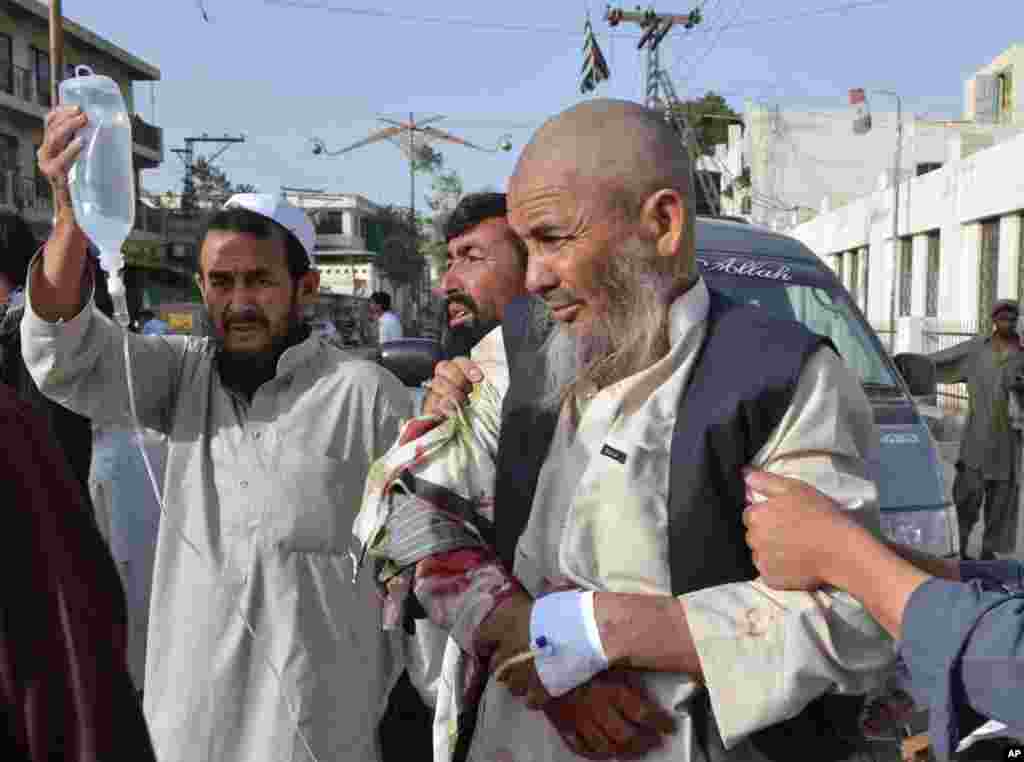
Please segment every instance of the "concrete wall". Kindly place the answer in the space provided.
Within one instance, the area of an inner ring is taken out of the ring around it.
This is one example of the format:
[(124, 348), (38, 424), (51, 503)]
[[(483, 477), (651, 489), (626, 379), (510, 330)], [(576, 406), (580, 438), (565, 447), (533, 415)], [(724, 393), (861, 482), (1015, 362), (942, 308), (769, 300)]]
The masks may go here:
[[(896, 149), (896, 113), (876, 108), (883, 103), (888, 110), (890, 102), (879, 96), (873, 102), (873, 128), (864, 135), (853, 134), (853, 114), (849, 109), (821, 112), (776, 111), (751, 103), (747, 104), (746, 152), (751, 172), (754, 222), (785, 228), (792, 224), (794, 207), (812, 210), (836, 208), (875, 190), (884, 177), (887, 184), (892, 174)], [(947, 160), (947, 139), (956, 130), (949, 126), (920, 122), (904, 113), (904, 133), (902, 147), (901, 178), (913, 177), (918, 164), (943, 163)]]

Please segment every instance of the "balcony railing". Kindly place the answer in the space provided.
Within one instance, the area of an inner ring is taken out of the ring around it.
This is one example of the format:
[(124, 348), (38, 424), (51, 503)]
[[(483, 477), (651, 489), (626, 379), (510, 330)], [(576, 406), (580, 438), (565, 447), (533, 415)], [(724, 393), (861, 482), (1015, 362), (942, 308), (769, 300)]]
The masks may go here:
[(137, 144), (150, 149), (158, 153), (162, 152), (162, 142), (163, 130), (156, 126), (150, 124), (145, 121), (137, 114), (132, 114), (132, 124), (133, 142)]
[(0, 91), (5, 92), (29, 103), (46, 107), (50, 105), (50, 96), (48, 87), (40, 88), (33, 72), (8, 62), (1, 62), (0, 67)]
[(198, 240), (206, 221), (206, 215), (202, 213), (187, 214), (177, 210), (154, 208), (145, 204), (137, 203), (134, 228), (136, 231), (171, 238), (184, 238)]
[(44, 178), (28, 177), (22, 176), (16, 171), (8, 169), (0, 169), (0, 204), (14, 207), (20, 210), (32, 211), (47, 215), (52, 215), (53, 208), (51, 191), (49, 185)]

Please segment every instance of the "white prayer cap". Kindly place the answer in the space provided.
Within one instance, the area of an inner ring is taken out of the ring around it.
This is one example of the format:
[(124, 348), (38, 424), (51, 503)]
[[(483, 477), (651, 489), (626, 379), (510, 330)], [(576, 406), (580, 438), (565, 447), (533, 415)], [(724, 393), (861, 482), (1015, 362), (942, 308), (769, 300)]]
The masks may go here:
[(315, 244), (316, 236), (314, 226), (305, 212), (284, 199), (272, 194), (241, 193), (233, 195), (224, 205), (224, 209), (243, 208), (270, 219), (276, 222), (293, 234), (305, 250), (310, 267), (315, 267)]

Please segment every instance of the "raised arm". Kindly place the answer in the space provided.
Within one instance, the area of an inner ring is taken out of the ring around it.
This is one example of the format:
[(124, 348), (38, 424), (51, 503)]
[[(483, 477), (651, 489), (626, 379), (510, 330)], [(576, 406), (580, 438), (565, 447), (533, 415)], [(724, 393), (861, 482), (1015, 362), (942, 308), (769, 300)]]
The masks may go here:
[(81, 312), (86, 303), (87, 293), (83, 288), (87, 254), (87, 239), (76, 223), (69, 188), (68, 173), (81, 151), (81, 143), (74, 135), (88, 122), (85, 114), (77, 107), (61, 106), (47, 114), (43, 141), (37, 155), (40, 170), (50, 183), (55, 207), (55, 225), (46, 246), (47, 255), (43, 267), (33, 270), (31, 286), (34, 296), (34, 307), (37, 315), (47, 322), (70, 321)]
[(132, 358), (132, 387), (142, 425), (166, 432), (167, 418), (182, 368), (187, 342), (186, 337), (147, 337), (127, 334), (92, 306), (92, 286), (87, 265), (87, 239), (75, 221), (67, 175), (81, 148), (73, 137), (87, 120), (77, 108), (61, 107), (48, 114), (44, 138), (38, 153), (39, 167), (52, 186), (56, 209), (56, 223), (43, 251), (29, 266), (25, 314), (21, 327), (24, 361), (41, 392), (61, 405), (102, 424), (131, 425), (128, 378), (125, 371), (124, 346), (127, 341)]

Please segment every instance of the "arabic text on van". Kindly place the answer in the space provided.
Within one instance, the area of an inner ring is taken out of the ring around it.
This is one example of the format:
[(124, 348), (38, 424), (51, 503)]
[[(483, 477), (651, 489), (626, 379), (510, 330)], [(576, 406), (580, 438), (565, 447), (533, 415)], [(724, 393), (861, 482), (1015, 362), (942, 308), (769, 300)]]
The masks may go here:
[(788, 281), (792, 280), (792, 273), (788, 266), (748, 260), (740, 260), (736, 258), (730, 258), (725, 260), (710, 261), (705, 259), (700, 259), (700, 262), (708, 272), (724, 272), (728, 274), (742, 276), (776, 280)]

